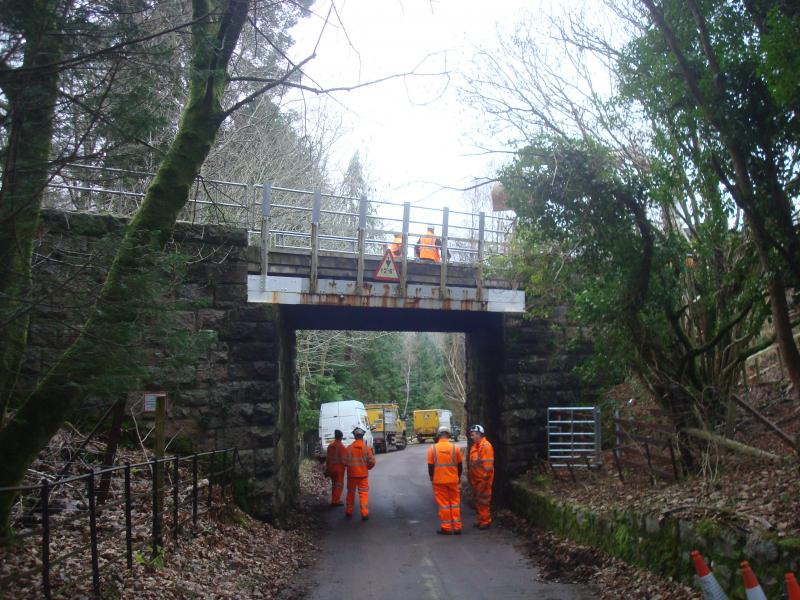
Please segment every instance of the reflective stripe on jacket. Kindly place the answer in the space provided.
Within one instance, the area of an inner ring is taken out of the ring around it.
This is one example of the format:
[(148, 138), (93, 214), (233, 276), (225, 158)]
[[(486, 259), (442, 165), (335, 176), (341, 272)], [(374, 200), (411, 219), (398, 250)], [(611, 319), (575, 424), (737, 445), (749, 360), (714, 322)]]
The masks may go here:
[(436, 236), (429, 234), (419, 237), (419, 258), (432, 260), (437, 262), (441, 262), (441, 256), (439, 248), (436, 244), (437, 238)]
[(333, 440), (327, 448), (326, 460), (328, 468), (341, 466), (343, 468), (345, 467), (347, 455), (347, 449), (344, 445), (341, 440)]
[(469, 460), (469, 472), (471, 480), (479, 480), (492, 478), (494, 474), (494, 454), (492, 445), (483, 437), (479, 442), (473, 443), (470, 449)]
[(375, 464), (375, 459), (371, 449), (366, 446), (363, 440), (355, 440), (347, 449), (346, 464), (348, 477), (368, 477), (368, 470), (372, 468)]
[(463, 457), (460, 448), (455, 444), (445, 439), (439, 441), (432, 447), (428, 450), (428, 464), (433, 465), (434, 469), (432, 482), (435, 484), (445, 484), (456, 483), (459, 481), (458, 472), (458, 465), (462, 463)]

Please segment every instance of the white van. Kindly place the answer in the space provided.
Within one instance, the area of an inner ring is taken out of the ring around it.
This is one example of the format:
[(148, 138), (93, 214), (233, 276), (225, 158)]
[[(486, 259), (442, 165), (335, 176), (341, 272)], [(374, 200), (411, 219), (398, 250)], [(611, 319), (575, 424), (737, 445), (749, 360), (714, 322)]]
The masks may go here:
[(356, 400), (346, 400), (336, 402), (324, 403), (320, 405), (319, 431), (321, 449), (324, 454), (330, 442), (334, 440), (334, 433), (337, 428), (343, 432), (343, 444), (348, 447), (354, 440), (352, 432), (357, 426), (365, 430), (364, 440), (367, 446), (373, 448), (373, 438), (367, 413), (363, 403)]

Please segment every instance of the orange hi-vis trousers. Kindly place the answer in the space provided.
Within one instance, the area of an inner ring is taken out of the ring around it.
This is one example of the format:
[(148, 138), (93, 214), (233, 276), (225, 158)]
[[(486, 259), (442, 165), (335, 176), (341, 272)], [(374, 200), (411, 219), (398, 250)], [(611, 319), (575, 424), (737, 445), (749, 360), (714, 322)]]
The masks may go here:
[(354, 509), (355, 497), (355, 490), (358, 488), (359, 501), (361, 516), (365, 517), (369, 515), (368, 497), (369, 493), (368, 477), (358, 477), (356, 478), (347, 476), (347, 492), (345, 509), (346, 515), (352, 515)]
[(438, 506), (438, 514), (442, 531), (461, 531), (462, 527), (460, 508), (460, 492), (458, 483), (439, 484), (435, 483), (433, 485), (434, 498)]
[(490, 525), (492, 521), (490, 509), (492, 494), (492, 490), (493, 478), (485, 478), (481, 479), (476, 479), (471, 482), (476, 496), (476, 509), (478, 526)]
[(331, 498), (331, 504), (334, 505), (340, 503), (344, 488), (344, 484), (345, 470), (344, 466), (337, 465), (336, 467), (330, 469), (332, 474), (331, 479), (332, 483)]

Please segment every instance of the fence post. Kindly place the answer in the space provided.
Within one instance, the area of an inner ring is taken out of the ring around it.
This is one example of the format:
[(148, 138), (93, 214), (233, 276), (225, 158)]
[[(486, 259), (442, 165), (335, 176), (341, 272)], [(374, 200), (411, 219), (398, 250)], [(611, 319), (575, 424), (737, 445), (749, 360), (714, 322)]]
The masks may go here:
[(153, 556), (157, 554), (157, 547), (162, 547), (162, 532), (164, 504), (164, 494), (166, 463), (159, 463), (159, 459), (163, 459), (165, 451), (166, 400), (165, 395), (157, 395), (156, 400), (156, 408), (154, 428), (154, 467), (153, 474), (154, 478), (153, 487), (153, 515), (154, 519), (153, 526)]
[(364, 285), (365, 253), (366, 225), (367, 201), (366, 197), (359, 200), (359, 212), (357, 234), (357, 261), (356, 284), (356, 295), (363, 295)]
[(445, 207), (443, 210), (442, 233), (441, 243), (440, 282), (440, 290), (441, 300), (447, 300), (447, 277), (448, 255), (448, 240), (449, 208)]
[(87, 484), (88, 490), (90, 529), (91, 558), (92, 566), (93, 589), (96, 596), (100, 596), (99, 565), (98, 559), (97, 540), (96, 511), (96, 502), (95, 475), (94, 470), (90, 470)]
[(261, 276), (260, 283), (262, 292), (266, 291), (266, 284), (268, 273), (269, 249), (269, 238), (270, 216), (272, 183), (264, 183), (262, 189), (262, 209), (261, 232)]
[(617, 468), (620, 480), (620, 482), (624, 484), (624, 479), (621, 465), (619, 459), (619, 458), (616, 446), (613, 450), (613, 454), (615, 465)]
[(310, 293), (316, 294), (318, 290), (318, 272), (319, 250), (319, 237), (321, 204), (321, 192), (318, 190), (313, 193), (312, 207), (311, 230), (310, 245), (311, 256), (310, 279), (309, 283), (310, 287)]
[(208, 478), (208, 488), (207, 507), (210, 508), (212, 500), (212, 490), (214, 471), (215, 455), (213, 452), (210, 456), (210, 464)]
[(407, 275), (408, 257), (409, 237), (410, 215), (410, 202), (405, 202), (403, 206), (403, 223), (402, 228), (403, 240), (399, 292), (401, 297), (405, 298), (407, 295)]
[(650, 476), (652, 485), (656, 485), (656, 475), (654, 471), (652, 466), (650, 450), (648, 441), (644, 443), (646, 457)]
[(129, 463), (125, 463), (124, 473), (125, 513), (126, 533), (126, 556), (127, 568), (130, 569), (133, 567), (132, 552), (132, 529), (131, 506), (131, 468)]
[(158, 460), (154, 458), (151, 463), (152, 471), (152, 505), (153, 511), (152, 534), (152, 553), (153, 557), (157, 556), (162, 543), (161, 532), (161, 514), (159, 502), (159, 491), (158, 487), (160, 478), (158, 474), (160, 466)]
[(197, 526), (198, 506), (198, 456), (196, 452), (193, 456), (192, 473), (192, 516), (193, 526)]
[(672, 440), (667, 440), (668, 447), (672, 466), (675, 479), (676, 483), (680, 478), (680, 476), (675, 456)]
[(227, 480), (227, 449), (223, 451), (222, 458), (222, 471), (221, 469), (222, 475), (221, 486), (220, 491), (221, 489), (221, 497), (224, 502), (224, 497)]
[(179, 459), (177, 455), (173, 458), (173, 489), (172, 493), (173, 499), (173, 538), (177, 540), (179, 531), (178, 510), (178, 495), (179, 489), (178, 487), (179, 483), (178, 479), (179, 475)]
[(44, 597), (49, 600), (51, 595), (49, 572), (50, 564), (50, 534), (49, 511), (49, 485), (47, 479), (43, 477), (41, 491), (42, 525), (42, 581)]
[(479, 302), (484, 300), (484, 288), (485, 284), (484, 277), (484, 258), (485, 248), (484, 244), (485, 232), (485, 214), (482, 210), (479, 215), (478, 245), (477, 252), (476, 279), (476, 291), (477, 299)]

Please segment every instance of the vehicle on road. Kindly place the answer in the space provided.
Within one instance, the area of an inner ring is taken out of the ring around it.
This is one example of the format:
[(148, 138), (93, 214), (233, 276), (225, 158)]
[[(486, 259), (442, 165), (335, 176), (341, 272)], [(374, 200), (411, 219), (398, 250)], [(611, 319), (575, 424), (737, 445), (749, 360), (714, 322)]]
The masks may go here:
[(445, 426), (452, 432), (451, 426), (452, 414), (450, 410), (438, 409), (428, 409), (426, 410), (417, 410), (413, 412), (414, 435), (419, 443), (423, 443), (429, 438), (434, 442), (437, 438), (438, 427)]
[(371, 426), (375, 452), (388, 452), (389, 447), (393, 446), (399, 450), (405, 449), (407, 441), (404, 421), (400, 418), (398, 405), (391, 403), (367, 404), (366, 408)]
[(357, 426), (365, 430), (364, 441), (368, 447), (373, 447), (373, 438), (370, 426), (368, 414), (362, 402), (357, 400), (344, 400), (335, 402), (324, 403), (320, 405), (319, 428), (320, 447), (323, 456), (329, 444), (334, 438), (334, 433), (337, 429), (343, 432), (343, 443), (346, 447), (353, 443), (354, 437), (352, 432)]

